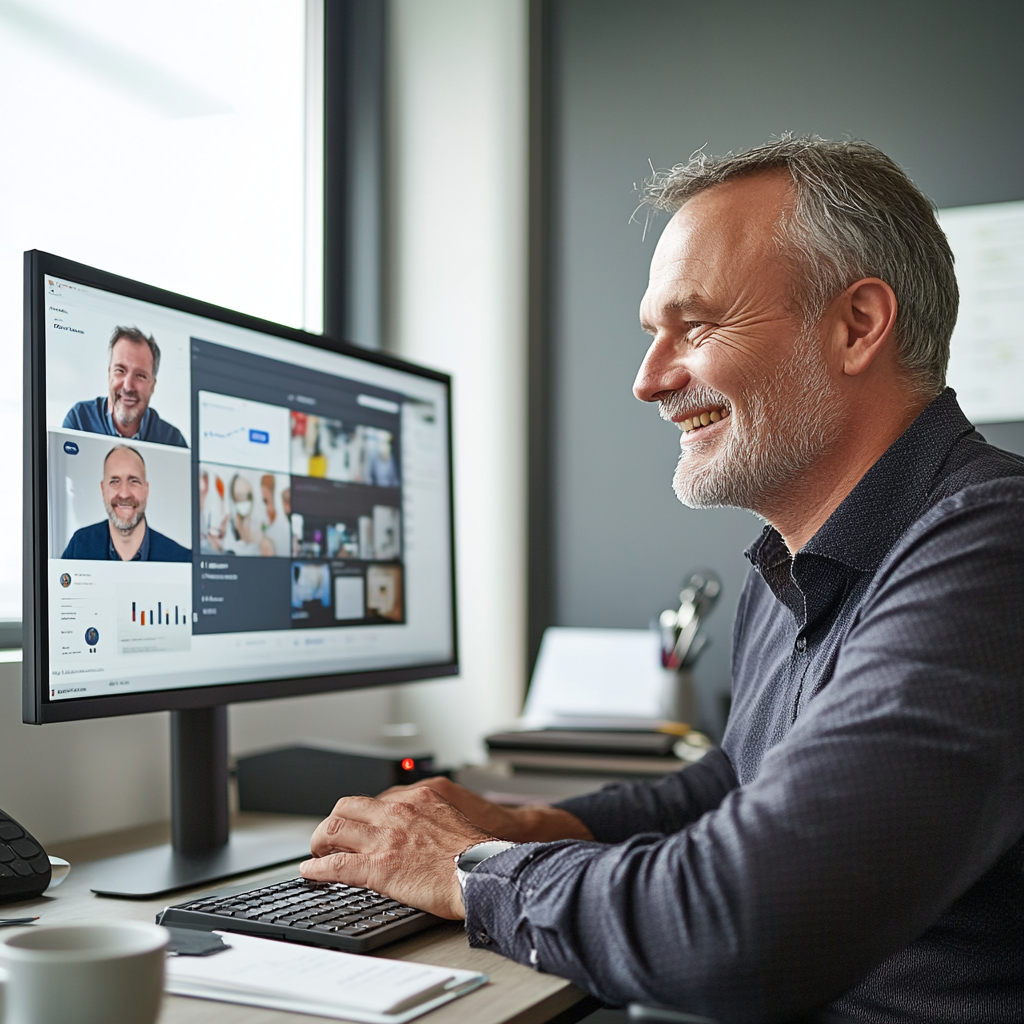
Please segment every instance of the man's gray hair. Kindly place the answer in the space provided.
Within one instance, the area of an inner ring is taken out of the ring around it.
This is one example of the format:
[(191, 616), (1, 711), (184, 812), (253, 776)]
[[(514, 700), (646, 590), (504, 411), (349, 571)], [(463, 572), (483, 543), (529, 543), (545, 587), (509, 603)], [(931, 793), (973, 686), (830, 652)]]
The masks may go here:
[(899, 364), (915, 387), (934, 396), (944, 388), (950, 341), (957, 317), (958, 291), (949, 244), (937, 221), (934, 205), (893, 160), (864, 141), (828, 141), (815, 136), (795, 137), (788, 132), (776, 140), (747, 151), (712, 159), (699, 151), (688, 162), (654, 174), (641, 190), (643, 203), (673, 213), (695, 195), (720, 183), (745, 176), (772, 171), (788, 172), (795, 186), (795, 204), (778, 225), (781, 252), (793, 261), (800, 280), (794, 298), (808, 327), (819, 322), (829, 303), (849, 285), (864, 277), (878, 277), (892, 287), (899, 305), (894, 330)]
[(112, 334), (108, 346), (108, 367), (112, 358), (113, 349), (117, 341), (122, 338), (126, 338), (136, 344), (146, 344), (152, 353), (153, 361), (153, 373), (154, 381), (158, 376), (161, 356), (160, 349), (153, 336), (147, 336), (136, 327), (116, 326)]

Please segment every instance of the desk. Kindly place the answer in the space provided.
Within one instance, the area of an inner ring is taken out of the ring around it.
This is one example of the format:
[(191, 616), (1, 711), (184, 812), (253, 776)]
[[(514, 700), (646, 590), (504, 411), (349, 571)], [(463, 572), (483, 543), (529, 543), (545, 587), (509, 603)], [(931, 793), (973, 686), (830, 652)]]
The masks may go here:
[[(421, 1018), (427, 1024), (538, 1024), (558, 1018), (565, 1024), (578, 1019), (598, 1005), (570, 983), (556, 976), (541, 974), (488, 951), (469, 948), (461, 923), (451, 922), (385, 947), (384, 956), (489, 973), (491, 983)], [(169, 828), (158, 824), (79, 841), (51, 844), (47, 851), (71, 861), (72, 873), (52, 895), (3, 907), (1, 917), (36, 912), (45, 924), (79, 923), (121, 919), (151, 921), (168, 902), (178, 903), (196, 897), (199, 893), (245, 881), (258, 881), (297, 875), (297, 866), (279, 868), (154, 900), (134, 901), (97, 897), (90, 892), (90, 861), (151, 846), (168, 841)], [(158, 1024), (307, 1024), (323, 1018), (167, 995)], [(237, 829), (297, 820), (243, 813), (233, 825)], [(310, 834), (318, 820), (309, 819)]]

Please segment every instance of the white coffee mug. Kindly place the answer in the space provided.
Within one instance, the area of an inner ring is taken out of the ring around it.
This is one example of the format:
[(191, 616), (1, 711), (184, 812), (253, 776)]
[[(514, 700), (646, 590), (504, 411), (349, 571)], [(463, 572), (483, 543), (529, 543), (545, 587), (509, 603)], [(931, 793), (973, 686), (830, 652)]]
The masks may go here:
[(0, 1022), (9, 1024), (154, 1024), (159, 1014), (163, 991), (165, 951), (170, 936), (166, 929), (152, 924), (128, 921), (76, 926), (36, 926), (0, 939)]

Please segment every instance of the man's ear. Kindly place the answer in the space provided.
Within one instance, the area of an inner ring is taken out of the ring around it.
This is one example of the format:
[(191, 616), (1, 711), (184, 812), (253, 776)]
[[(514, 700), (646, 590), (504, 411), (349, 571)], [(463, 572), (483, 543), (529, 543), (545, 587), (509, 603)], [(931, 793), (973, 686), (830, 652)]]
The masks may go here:
[(856, 376), (868, 369), (890, 341), (897, 315), (898, 305), (894, 291), (887, 283), (877, 278), (864, 278), (849, 286), (838, 299), (835, 314), (840, 329), (836, 335), (842, 349), (838, 354), (845, 375)]

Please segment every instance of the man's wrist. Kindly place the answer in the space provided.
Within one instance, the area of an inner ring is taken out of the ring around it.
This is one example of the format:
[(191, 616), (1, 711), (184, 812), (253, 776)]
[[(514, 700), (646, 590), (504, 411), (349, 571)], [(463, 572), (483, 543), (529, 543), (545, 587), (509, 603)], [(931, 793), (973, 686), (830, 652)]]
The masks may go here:
[(456, 873), (460, 888), (464, 892), (468, 876), (479, 864), (486, 860), (518, 845), (511, 841), (494, 839), (473, 844), (454, 858)]

